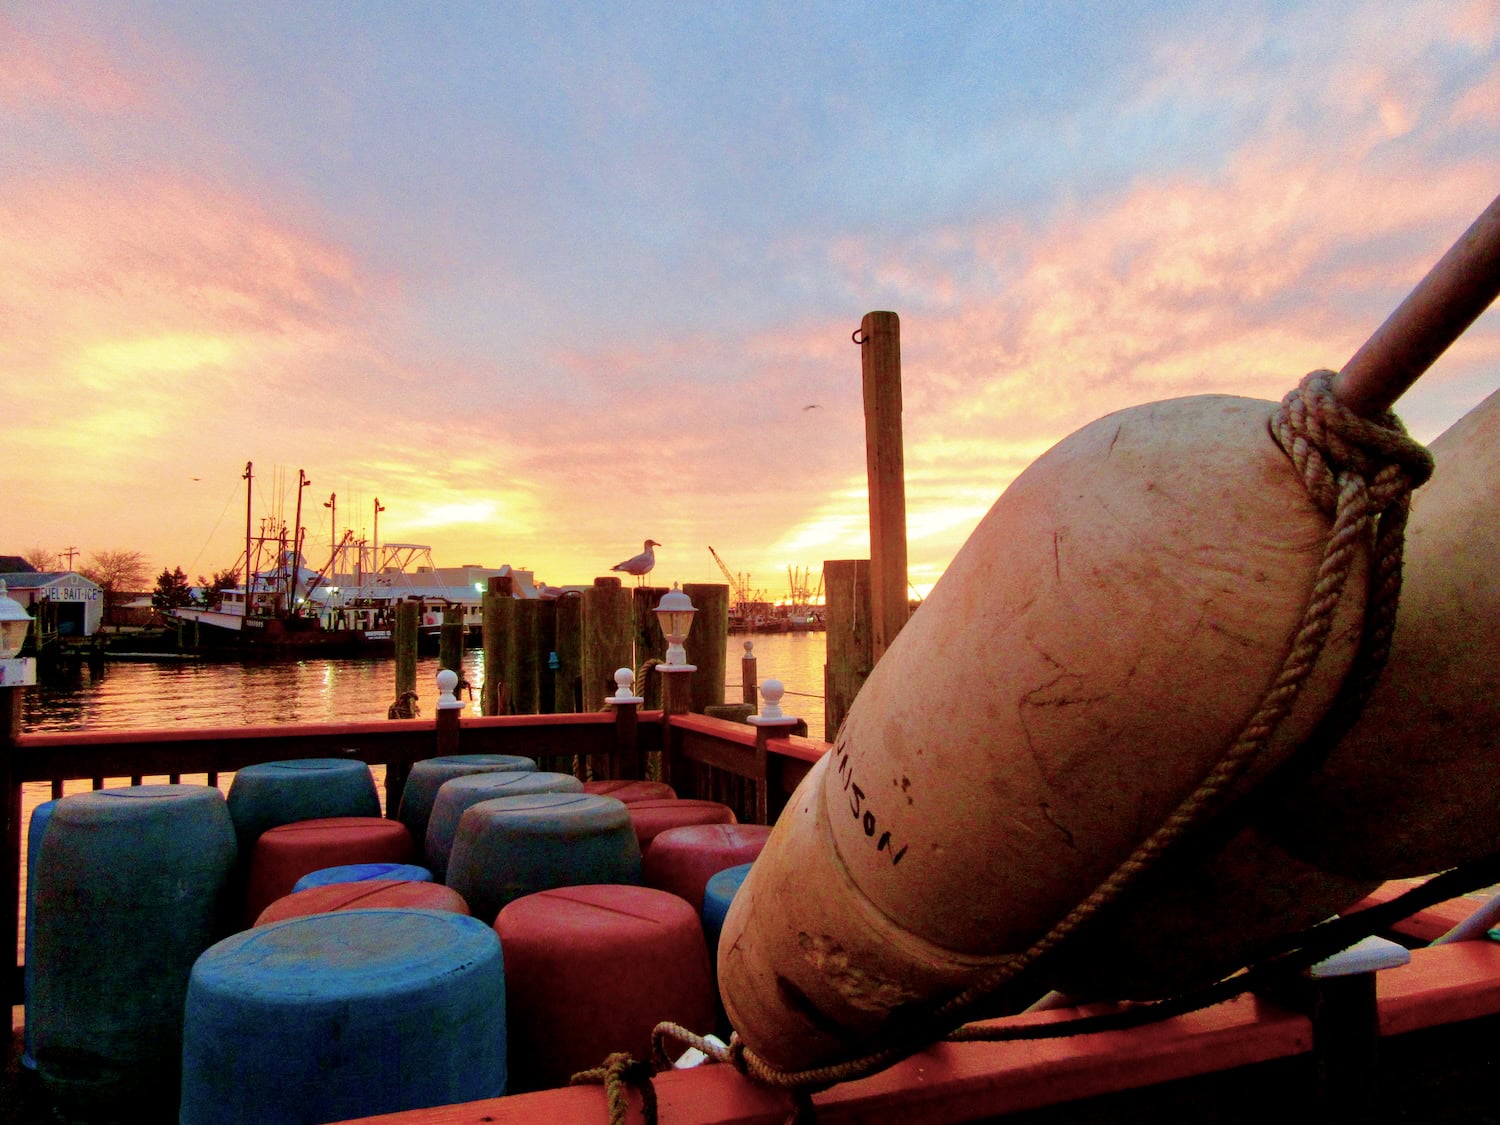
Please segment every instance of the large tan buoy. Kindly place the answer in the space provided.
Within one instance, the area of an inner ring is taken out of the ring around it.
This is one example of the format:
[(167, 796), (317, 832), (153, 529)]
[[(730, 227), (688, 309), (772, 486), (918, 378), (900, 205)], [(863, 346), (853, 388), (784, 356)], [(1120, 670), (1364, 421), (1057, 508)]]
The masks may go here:
[[(1237, 736), (1281, 667), (1320, 562), (1328, 525), (1267, 430), (1274, 403), (1226, 397), (1197, 397), (1133, 408), (1101, 419), (1061, 442), (1021, 475), (995, 504), (863, 687), (832, 750), (793, 797), (727, 917), (719, 967), (726, 1008), (740, 1037), (779, 1067), (805, 1066), (839, 1057), (909, 1007), (956, 991), (978, 971), (1021, 953), (1109, 875), (1191, 791)], [(1297, 744), (1326, 709), (1350, 663), (1361, 602), (1355, 578), (1324, 658), (1266, 756), (1270, 765)]]
[[(792, 798), (726, 917), (718, 960), (722, 994), (732, 1025), (759, 1064), (798, 1073), (906, 1040), (921, 1017), (982, 980), (996, 980), (1136, 853), (1242, 738), (1291, 651), (1329, 538), (1330, 522), (1268, 429), (1275, 404), (1209, 395), (1135, 407), (1091, 423), (1047, 452), (1001, 496), (862, 688), (835, 743)], [(1340, 869), (1252, 826), (1159, 885), (1145, 884), (1138, 915), (1104, 916), (1030, 982), (1039, 990), (1075, 981), (1099, 995), (1150, 994), (1227, 971), (1264, 939), (1299, 927), (1353, 902), (1371, 885), (1368, 867)], [(1490, 303), (1500, 282), (1500, 198), (1334, 380), (1335, 397), (1354, 412), (1374, 418)], [(1231, 797), (1255, 788), (1319, 726), (1349, 671), (1359, 640), (1369, 540), (1350, 544), (1352, 572), (1318, 663), (1305, 671), (1300, 696), (1229, 790)], [(1134, 922), (1149, 917), (1163, 943), (1152, 950)]]

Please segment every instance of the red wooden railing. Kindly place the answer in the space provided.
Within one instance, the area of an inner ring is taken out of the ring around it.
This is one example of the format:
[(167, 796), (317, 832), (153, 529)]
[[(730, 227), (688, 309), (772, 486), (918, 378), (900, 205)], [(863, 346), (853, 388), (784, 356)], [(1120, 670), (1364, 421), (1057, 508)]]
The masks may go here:
[(19, 960), (23, 784), (47, 783), (52, 797), (62, 796), (67, 782), (87, 781), (94, 787), (203, 776), (211, 785), (247, 764), (304, 757), (350, 757), (384, 769), (386, 814), (394, 817), (411, 763), (440, 754), (512, 754), (535, 758), (541, 768), (601, 778), (646, 777), (648, 771), (670, 779), (680, 795), (709, 797), (732, 804), (741, 819), (770, 824), (797, 783), (828, 746), (782, 728), (759, 728), (700, 715), (642, 711), (635, 704), (619, 704), (607, 712), (461, 718), (457, 710), (441, 710), (431, 719), (241, 727), (6, 735), (9, 724), (0, 724), (0, 780), (6, 799), (5, 832), (0, 854), (0, 965), (16, 965), (15, 976), (5, 984), (15, 1004), (20, 1000), (22, 975)]

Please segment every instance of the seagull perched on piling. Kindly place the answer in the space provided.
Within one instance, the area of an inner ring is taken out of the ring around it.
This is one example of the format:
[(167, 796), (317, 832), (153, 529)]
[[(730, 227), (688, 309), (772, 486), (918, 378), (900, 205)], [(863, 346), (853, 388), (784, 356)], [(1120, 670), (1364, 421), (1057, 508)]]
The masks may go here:
[(644, 548), (641, 553), (611, 567), (611, 571), (619, 571), (635, 576), (638, 580), (638, 585), (643, 583), (644, 576), (653, 569), (655, 562), (653, 547), (663, 545), (653, 540), (647, 539), (644, 543)]

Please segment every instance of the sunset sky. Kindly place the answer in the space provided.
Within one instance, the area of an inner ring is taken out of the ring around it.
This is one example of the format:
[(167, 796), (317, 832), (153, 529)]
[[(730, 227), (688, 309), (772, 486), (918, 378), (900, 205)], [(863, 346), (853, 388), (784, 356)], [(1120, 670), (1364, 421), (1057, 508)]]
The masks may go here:
[[(233, 565), (244, 541), (244, 463), (255, 462), (255, 513), (291, 519), (298, 468), (306, 470), (310, 565), (323, 565), (335, 492), (339, 524), (369, 534), (378, 496), (381, 539), (430, 544), (440, 565), (511, 563), (555, 584), (586, 582), (656, 538), (659, 581), (721, 581), (707, 545), (773, 597), (785, 592), (788, 568), (868, 555), (860, 354), (850, 336), (871, 309), (901, 315), (910, 579), (927, 589), (1004, 487), (1042, 451), (1094, 417), (1131, 404), (1208, 391), (1278, 399), (1310, 368), (1340, 366), (1500, 190), (1500, 1), (1338, 3), (343, 3), (229, 4), (18, 0), (0, 11), (0, 552), (133, 550), (194, 577)], [(1416, 436), (1429, 441), (1500, 384), (1500, 312), (1481, 319), (1398, 408)]]

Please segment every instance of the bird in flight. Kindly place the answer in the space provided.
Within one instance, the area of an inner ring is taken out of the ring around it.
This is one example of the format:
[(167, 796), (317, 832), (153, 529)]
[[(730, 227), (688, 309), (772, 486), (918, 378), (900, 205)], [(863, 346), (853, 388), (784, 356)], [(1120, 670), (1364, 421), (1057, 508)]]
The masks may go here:
[(653, 540), (647, 539), (644, 543), (644, 548), (641, 553), (617, 564), (609, 569), (622, 572), (635, 576), (641, 586), (644, 582), (644, 576), (653, 569), (655, 562), (653, 547), (663, 545)]
[(820, 408), (820, 404), (810, 404), (803, 407), (804, 412), (807, 411)]

